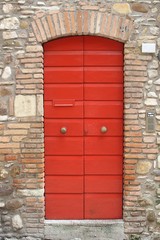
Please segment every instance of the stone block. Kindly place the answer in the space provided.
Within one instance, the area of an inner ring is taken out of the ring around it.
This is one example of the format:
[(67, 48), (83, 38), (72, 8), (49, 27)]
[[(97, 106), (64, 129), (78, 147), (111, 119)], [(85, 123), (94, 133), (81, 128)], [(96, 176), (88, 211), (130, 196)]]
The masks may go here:
[(3, 12), (6, 14), (13, 12), (14, 8), (12, 4), (8, 3), (7, 3), (3, 5)]
[(7, 171), (4, 169), (0, 169), (0, 180), (6, 179), (8, 176), (8, 171)]
[(10, 78), (12, 73), (11, 69), (8, 65), (7, 67), (5, 67), (3, 72), (2, 77), (5, 81), (6, 80)]
[(148, 106), (157, 106), (158, 104), (156, 99), (152, 98), (149, 98), (145, 100), (145, 105)]
[(139, 3), (133, 3), (132, 6), (132, 10), (137, 12), (146, 13), (148, 12), (148, 8), (145, 4)]
[(154, 69), (158, 69), (158, 65), (159, 66), (158, 60), (154, 60), (149, 64), (149, 68)]
[(115, 3), (112, 8), (112, 10), (118, 13), (126, 15), (132, 12), (129, 4), (127, 3)]
[(160, 85), (160, 78), (153, 83), (156, 85)]
[(150, 222), (154, 222), (156, 218), (154, 210), (150, 209), (148, 210), (147, 211), (147, 220)]
[(150, 171), (150, 170), (152, 166), (152, 165), (153, 164), (148, 161), (140, 161), (137, 163), (136, 172), (137, 173), (141, 175), (146, 174)]
[(44, 189), (39, 189), (35, 190), (29, 189), (31, 190), (27, 189), (25, 190), (17, 190), (17, 194), (20, 196), (31, 197), (43, 197), (44, 193)]
[(150, 33), (157, 36), (159, 35), (159, 27), (150, 27)]
[(44, 115), (44, 111), (43, 100), (43, 95), (37, 95), (37, 115), (39, 116), (43, 116)]
[(0, 21), (0, 28), (1, 30), (6, 29), (11, 30), (18, 29), (20, 24), (20, 23), (17, 17), (13, 17), (9, 18), (4, 18), (4, 19)]
[(10, 175), (14, 178), (20, 175), (20, 167), (18, 166), (13, 166), (10, 172)]
[(5, 31), (4, 33), (3, 31), (3, 39), (6, 40), (10, 39), (14, 39), (18, 38), (18, 36), (16, 32), (14, 31), (8, 31), (10, 32)]
[(7, 87), (1, 87), (0, 85), (0, 97), (10, 96), (12, 93), (11, 89)]
[(91, 240), (95, 239), (100, 240), (120, 240), (124, 239), (124, 229), (123, 222), (118, 220), (100, 221), (91, 221), (93, 220), (80, 221), (76, 220), (78, 221), (64, 221), (60, 222), (52, 221), (46, 221), (45, 226), (45, 239), (52, 240), (52, 239), (57, 240), (61, 239), (62, 240)]
[(154, 92), (150, 92), (146, 95), (150, 98), (157, 98), (158, 97), (156, 93)]
[(18, 230), (22, 229), (23, 227), (22, 219), (21, 219), (20, 215), (16, 214), (18, 215), (13, 216), (12, 221), (12, 226), (15, 231)]
[(5, 203), (1, 201), (0, 202), (0, 208), (4, 208), (5, 207)]
[(6, 202), (6, 209), (9, 210), (15, 210), (21, 208), (23, 205), (23, 201), (20, 199), (12, 199)]
[(15, 98), (14, 106), (15, 114), (16, 117), (24, 117), (35, 116), (36, 114), (36, 96), (34, 95), (28, 95), (30, 96), (22, 95), (17, 95)]
[(13, 191), (13, 190), (12, 186), (10, 186), (7, 184), (1, 184), (0, 187), (0, 196), (5, 196), (10, 195)]
[(158, 71), (156, 70), (148, 70), (148, 74), (149, 78), (154, 78), (158, 76)]
[(139, 198), (138, 201), (139, 205), (143, 207), (149, 206), (153, 205), (153, 203), (152, 199), (148, 196), (143, 196)]

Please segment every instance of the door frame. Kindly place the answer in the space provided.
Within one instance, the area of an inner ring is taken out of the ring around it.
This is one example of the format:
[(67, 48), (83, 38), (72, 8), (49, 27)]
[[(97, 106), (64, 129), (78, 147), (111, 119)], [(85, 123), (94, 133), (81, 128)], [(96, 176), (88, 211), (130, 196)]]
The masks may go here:
[[(52, 13), (46, 13), (44, 17), (42, 18), (38, 16), (33, 20), (31, 24), (33, 33), (37, 42), (37, 46), (42, 54), (43, 58), (43, 46), (42, 44), (47, 42), (58, 38), (70, 36), (84, 35), (100, 36), (105, 38), (109, 38), (124, 43), (124, 53), (128, 43), (126, 42), (129, 40), (131, 33), (133, 29), (133, 22), (131, 19), (127, 19), (121, 16), (98, 12), (95, 14), (93, 10), (83, 11), (75, 10), (75, 12), (70, 11), (66, 12)], [(74, 22), (69, 23), (69, 18), (77, 18), (78, 23), (76, 27)], [(104, 30), (104, 19), (107, 19), (111, 24)], [(95, 22), (95, 27), (92, 23), (93, 19), (89, 18), (89, 14), (90, 15), (94, 16)], [(60, 24), (58, 25), (55, 21), (56, 17), (60, 19)], [(124, 88), (125, 86), (125, 75), (126, 77), (125, 70), (125, 63), (124, 66)], [(127, 104), (125, 97), (125, 88), (124, 91), (124, 105)], [(45, 29), (44, 31), (43, 24), (46, 20)], [(125, 115), (124, 117), (124, 126), (125, 124)], [(110, 27), (114, 25), (114, 28)], [(125, 132), (124, 137), (125, 139)], [(124, 210), (124, 203), (123, 208)], [(124, 197), (124, 191), (123, 194)], [(34, 48), (33, 51), (34, 53)], [(124, 168), (125, 170), (125, 165)]]
[[(54, 160), (54, 152), (51, 145), (48, 149), (47, 142), (50, 143), (47, 141), (48, 137), (55, 137), (58, 139), (63, 138), (64, 140), (65, 136), (65, 135), (53, 135), (50, 134), (51, 129), (51, 125), (48, 126), (47, 122), (52, 120), (57, 121), (58, 124), (60, 119), (61, 120), (66, 118), (65, 117), (59, 116), (54, 116), (54, 114), (50, 112), (52, 108), (48, 111), (48, 106), (47, 102), (52, 100), (52, 102), (55, 97), (55, 102), (58, 97), (59, 100), (59, 94), (62, 94), (60, 93), (56, 94), (56, 93), (53, 88), (59, 86), (59, 82), (57, 82), (57, 80), (55, 85), (54, 78), (48, 76), (50, 75), (51, 76), (51, 74), (48, 68), (50, 67), (59, 66), (63, 67), (63, 66), (68, 66), (68, 64), (66, 65), (66, 61), (62, 60), (63, 64), (59, 62), (58, 61), (58, 66), (55, 61), (52, 62), (51, 54), (57, 53), (54, 45), (54, 41), (60, 52), (64, 51), (64, 53), (65, 53), (71, 49), (72, 51), (72, 46), (70, 46), (70, 41), (72, 44), (73, 40), (76, 42), (76, 46), (77, 46), (83, 42), (83, 54), (78, 57), (84, 58), (85, 51), (84, 48), (84, 44), (85, 38), (87, 41), (87, 46), (90, 45), (90, 41), (93, 41), (96, 47), (97, 43), (99, 47), (102, 40), (102, 44), (107, 44), (106, 50), (102, 50), (96, 49), (95, 51), (100, 54), (99, 51), (107, 51), (109, 54), (111, 50), (112, 52), (112, 45), (115, 46), (113, 51), (117, 54), (120, 53), (121, 56), (118, 64), (113, 62), (112, 68), (121, 67), (121, 69), (119, 73), (119, 77), (116, 74), (116, 79), (120, 78), (120, 83), (119, 81), (114, 82), (113, 87), (115, 83), (122, 86), (119, 90), (121, 94), (121, 96), (118, 95), (118, 100), (114, 95), (114, 99), (111, 99), (107, 97), (107, 99), (103, 99), (103, 101), (107, 101), (109, 104), (109, 100), (115, 101), (119, 101), (121, 102), (121, 106), (123, 109), (123, 78), (124, 80), (123, 71), (123, 67), (124, 49), (124, 45), (121, 43), (120, 45), (115, 41), (113, 39), (111, 43), (109, 39), (96, 36), (90, 36), (86, 35), (88, 36), (78, 36), (78, 38), (74, 37), (76, 36), (60, 38), (49, 42), (49, 45), (45, 44), (44, 47), (44, 54), (45, 66), (44, 68), (46, 72), (45, 73), (44, 90), (45, 88), (44, 94), (45, 100), (43, 102), (47, 104), (43, 106), (46, 107), (45, 112), (45, 116), (44, 123), (46, 124), (45, 126), (48, 130), (45, 129), (45, 138), (46, 140), (45, 145), (45, 149), (48, 154), (46, 155), (45, 153), (46, 164), (50, 162), (51, 161), (47, 160), (47, 156), (51, 154), (53, 158), (53, 162)], [(58, 179), (62, 179), (59, 177), (64, 174), (60, 174), (57, 175), (53, 173), (52, 174), (47, 171), (50, 168), (46, 168), (45, 175), (45, 181), (46, 186), (45, 191), (46, 194), (45, 199), (47, 208), (46, 219), (48, 215), (48, 219), (52, 220), (51, 215), (49, 218), (49, 212), (48, 208), (52, 212), (51, 204), (49, 196), (51, 196), (51, 192), (50, 191), (48, 196), (47, 192), (48, 193), (47, 189), (49, 188), (51, 190), (49, 186), (53, 185), (52, 184), (48, 179), (50, 178), (48, 177), (58, 177)], [(121, 211), (121, 217), (119, 212), (119, 219), (123, 219), (122, 210), (122, 204), (123, 206), (122, 198), (123, 200), (122, 192), (117, 195), (117, 192), (109, 192), (117, 197), (120, 194), (121, 197), (118, 198), (119, 204), (116, 204), (115, 208), (119, 206), (119, 210), (117, 211)], [(115, 155), (121, 159), (121, 164), (123, 164), (123, 157), (122, 153), (123, 149), (123, 139), (122, 126), (119, 126), (121, 130), (122, 135), (118, 136), (121, 137), (121, 142), (120, 140), (119, 146), (122, 144), (121, 152), (120, 157), (118, 153)], [(108, 119), (109, 120), (114, 122), (115, 119), (121, 121), (121, 124), (123, 124), (123, 116), (120, 114), (124, 113), (124, 109), (122, 110), (121, 108), (121, 113), (119, 113), (119, 117), (113, 116)], [(60, 85), (61, 87), (66, 85), (70, 87), (75, 83), (77, 87), (77, 82), (74, 78), (74, 82), (64, 82), (60, 81)], [(117, 178), (115, 177), (120, 177), (120, 183), (123, 184), (122, 166), (121, 168), (120, 166), (121, 172), (122, 173), (114, 173), (116, 174), (112, 176), (112, 179)], [(95, 82), (88, 82), (88, 86), (90, 83), (91, 85), (99, 83), (100, 84), (106, 84), (106, 86), (111, 86), (109, 85), (113, 83), (110, 81), (106, 81), (105, 83), (98, 80)], [(83, 89), (81, 92), (81, 95), (84, 90), (86, 82), (84, 80), (84, 71), (81, 77), (83, 74), (83, 82), (78, 82)], [(69, 44), (70, 48), (64, 49), (65, 50), (61, 50), (61, 46), (62, 42), (65, 46), (65, 42)], [(84, 118), (84, 115), (81, 119), (82, 122), (86, 120), (86, 121), (90, 119), (90, 117), (88, 117)], [(107, 120), (107, 117), (101, 116), (99, 120), (103, 121)], [(79, 62), (78, 61), (78, 66), (83, 68), (85, 67), (85, 63), (81, 63), (81, 66)], [(111, 210), (112, 214), (112, 217), (106, 218), (106, 220), (112, 219), (117, 219), (117, 217), (113, 218), (113, 212)], [(97, 152), (97, 155), (102, 156), (99, 154), (101, 154), (107, 157), (109, 153), (103, 153), (105, 154), (100, 153), (98, 154)], [(73, 65), (69, 65), (69, 66), (74, 68), (76, 63), (72, 59)], [(95, 121), (97, 120), (97, 116), (93, 116), (91, 121)], [(82, 99), (78, 97), (77, 101), (81, 101), (85, 102), (84, 97), (83, 95), (83, 101)], [(108, 172), (103, 175), (108, 176), (109, 177), (111, 173)], [(53, 201), (54, 202), (55, 195), (53, 191), (52, 193)], [(87, 195), (85, 192), (81, 193), (82, 196), (83, 194), (83, 198)], [(97, 132), (96, 134), (97, 138), (101, 136), (101, 138), (103, 138), (102, 134), (99, 136)], [(82, 177), (84, 182), (85, 175), (86, 176), (84, 171)], [(104, 66), (110, 68), (110, 64), (107, 62), (108, 63)], [(93, 176), (98, 174), (98, 175), (102, 177), (102, 173), (93, 174)], [(109, 137), (118, 137), (113, 134), (113, 136), (109, 134)], [(80, 137), (84, 139), (85, 139), (85, 134), (84, 134)], [(106, 191), (107, 192), (99, 192), (102, 194), (107, 193), (105, 194), (110, 193)], [(75, 93), (74, 96), (70, 97), (72, 100), (72, 98), (76, 98)], [(61, 154), (57, 152), (57, 155), (62, 157)], [(86, 156), (84, 152), (83, 154), (83, 158), (87, 157)], [(71, 176), (73, 175), (65, 174), (64, 175), (72, 177)], [(57, 126), (55, 126), (56, 132), (58, 131)], [(65, 108), (60, 108), (63, 113), (64, 109)], [(49, 154), (49, 149), (53, 152)], [(61, 212), (61, 216), (63, 217), (63, 212)], [(73, 117), (73, 119), (77, 119), (77, 117)], [(107, 199), (107, 197), (103, 197), (103, 199)], [(109, 207), (107, 211), (111, 211)], [(95, 219), (91, 217), (87, 219)], [(106, 136), (104, 139), (108, 138), (106, 134)], [(72, 197), (75, 196), (73, 192)], [(113, 199), (113, 204), (115, 200), (117, 199)], [(89, 51), (93, 51), (95, 49), (93, 49)], [(96, 101), (96, 99), (95, 99), (91, 101)], [(82, 174), (78, 174), (79, 177)], [(88, 192), (86, 193), (90, 193), (93, 193), (93, 192)], [(117, 50), (117, 46), (118, 48), (120, 50)], [(73, 89), (72, 91), (71, 95), (73, 93)], [(55, 96), (53, 97), (53, 92)], [(56, 108), (58, 107), (54, 108), (52, 109), (58, 109)], [(55, 192), (59, 194), (61, 193), (57, 192)], [(94, 193), (99, 193), (95, 191)], [(53, 50), (52, 47), (52, 43), (53, 45)], [(99, 66), (103, 66), (101, 65), (96, 65)], [(109, 110), (112, 112), (112, 109)], [(92, 134), (91, 135), (89, 134), (91, 138)], [(95, 68), (96, 66), (94, 62)], [(68, 98), (68, 94), (67, 96), (67, 100)], [(98, 101), (101, 99), (97, 99)], [(75, 212), (77, 213), (77, 209)], [(86, 218), (82, 218), (83, 220)], [(62, 155), (65, 156), (63, 153)], [(114, 112), (113, 115), (115, 115)], [(118, 161), (117, 164), (119, 164)], [(52, 93), (51, 91), (52, 88)], [(61, 95), (60, 98), (61, 100)], [(61, 194), (63, 193), (62, 191)], [(65, 220), (65, 215), (64, 218)], [(53, 219), (54, 221), (54, 216)]]

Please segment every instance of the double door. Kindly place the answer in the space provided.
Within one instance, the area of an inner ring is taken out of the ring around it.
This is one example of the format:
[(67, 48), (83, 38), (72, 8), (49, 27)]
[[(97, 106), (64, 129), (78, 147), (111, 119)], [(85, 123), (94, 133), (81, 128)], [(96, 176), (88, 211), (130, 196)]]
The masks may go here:
[(111, 219), (122, 218), (122, 173), (123, 151), (123, 44), (115, 41), (99, 37), (83, 36), (63, 38), (49, 42), (44, 45), (44, 97), (45, 117), (44, 121), (45, 131), (45, 191), (46, 213), (46, 219)]

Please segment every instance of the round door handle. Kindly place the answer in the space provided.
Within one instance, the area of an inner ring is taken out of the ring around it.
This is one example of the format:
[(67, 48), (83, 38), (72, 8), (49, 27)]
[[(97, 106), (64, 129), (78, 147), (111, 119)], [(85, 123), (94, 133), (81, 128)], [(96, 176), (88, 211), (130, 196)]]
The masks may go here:
[(62, 127), (60, 130), (61, 133), (64, 134), (67, 132), (67, 128), (66, 127)]
[(102, 126), (101, 129), (101, 133), (106, 133), (107, 131), (107, 127), (106, 126)]

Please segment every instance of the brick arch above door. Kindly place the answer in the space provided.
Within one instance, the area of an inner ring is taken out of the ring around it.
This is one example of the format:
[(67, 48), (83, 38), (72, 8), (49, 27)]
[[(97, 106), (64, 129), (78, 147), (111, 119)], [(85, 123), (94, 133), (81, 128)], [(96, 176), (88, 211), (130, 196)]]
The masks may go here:
[(133, 30), (133, 21), (123, 16), (95, 11), (90, 10), (84, 11), (75, 10), (75, 11), (48, 12), (42, 16), (35, 17), (31, 24), (32, 24), (32, 28), (36, 38), (37, 42), (42, 43), (47, 42), (53, 39), (60, 37), (72, 35), (92, 35), (101, 36), (117, 40), (122, 42), (126, 42), (129, 38), (132, 30)]

